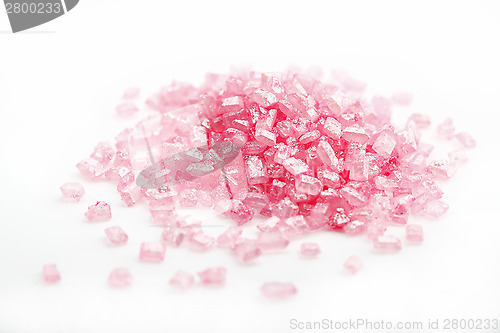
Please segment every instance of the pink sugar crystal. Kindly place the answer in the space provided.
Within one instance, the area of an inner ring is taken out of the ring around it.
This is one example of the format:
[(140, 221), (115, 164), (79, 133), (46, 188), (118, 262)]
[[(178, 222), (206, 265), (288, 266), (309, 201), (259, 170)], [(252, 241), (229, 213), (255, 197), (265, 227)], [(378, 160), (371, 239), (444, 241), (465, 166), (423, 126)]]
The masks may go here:
[(261, 291), (263, 295), (267, 298), (274, 299), (283, 299), (291, 297), (297, 293), (297, 290), (294, 284), (286, 282), (270, 282), (264, 283), (261, 287)]
[(383, 235), (374, 238), (373, 241), (374, 248), (387, 252), (397, 252), (401, 250), (402, 246), (401, 247), (401, 242), (397, 237), (390, 235)]
[(263, 232), (258, 235), (257, 239), (257, 243), (259, 248), (264, 251), (273, 250), (278, 250), (285, 249), (290, 243), (288, 239), (280, 232), (275, 231), (273, 232)]
[(216, 267), (212, 268), (209, 268), (203, 271), (197, 273), (203, 285), (222, 285), (225, 283), (226, 279), (226, 269), (223, 267)]
[(308, 171), (309, 169), (306, 163), (299, 159), (292, 157), (290, 157), (283, 161), (283, 165), (288, 172), (295, 176)]
[(111, 287), (118, 288), (122, 288), (130, 286), (133, 280), (133, 276), (127, 268), (115, 268), (110, 274), (108, 278), (108, 282)]
[(460, 132), (459, 134), (458, 132), (455, 136), (462, 145), (467, 148), (471, 148), (476, 146), (476, 141), (469, 133), (465, 132)]
[(184, 229), (177, 227), (173, 226), (175, 227), (168, 227), (162, 232), (161, 237), (161, 238), (169, 244), (175, 247), (179, 247), (186, 237), (186, 233)]
[[(218, 246), (229, 248), (240, 260), (247, 262), (261, 255), (263, 250), (282, 247), (288, 240), (326, 227), (347, 234), (365, 234), (377, 249), (390, 252), (401, 249), (401, 241), (385, 234), (389, 224), (406, 225), (412, 213), (436, 217), (445, 213), (448, 207), (442, 200), (443, 192), (436, 183), (439, 178), (450, 178), (466, 158), (462, 150), (449, 153), (449, 160), (429, 161), (432, 145), (420, 142), (421, 130), (430, 126), (430, 118), (421, 114), (410, 115), (405, 127), (397, 128), (391, 122), (391, 108), (406, 98), (401, 96), (364, 98), (361, 94), (364, 86), (344, 74), (334, 73), (333, 84), (319, 82), (317, 78), (299, 73), (264, 73), (235, 71), (228, 75), (209, 74), (200, 88), (177, 82), (156, 92), (145, 103), (156, 111), (133, 127), (118, 134), (114, 146), (99, 142), (90, 157), (77, 164), (80, 174), (89, 179), (104, 179), (115, 183), (125, 205), (132, 206), (144, 197), (154, 223), (164, 227), (162, 238), (168, 245), (179, 246), (184, 240), (202, 250), (211, 247), (215, 240), (202, 233), (201, 223), (187, 224), (173, 212), (177, 206), (188, 208), (199, 206), (211, 207), (222, 216), (231, 218), (236, 224), (217, 238)], [(447, 139), (456, 139), (465, 149), (477, 144), (466, 132), (456, 133), (452, 119), (447, 119), (436, 129)], [(255, 216), (266, 219), (256, 225), (261, 233), (256, 239), (241, 238), (241, 226), (248, 223)], [(89, 220), (104, 220), (110, 217), (93, 209), (85, 214)], [(124, 97), (123, 103), (133, 103), (129, 98)]]
[(455, 127), (452, 119), (447, 117), (444, 121), (437, 126), (437, 132), (442, 136), (450, 140), (453, 136), (455, 131)]
[(114, 244), (123, 244), (127, 242), (128, 240), (128, 236), (122, 228), (118, 226), (114, 226), (105, 229), (105, 233), (110, 242)]
[(135, 183), (131, 183), (120, 192), (121, 198), (124, 203), (129, 207), (130, 207), (136, 204), (143, 196), (143, 194), (140, 187), (138, 187)]
[(408, 241), (413, 242), (421, 242), (424, 240), (423, 229), (421, 225), (410, 224), (406, 226), (406, 237)]
[(47, 283), (55, 283), (59, 281), (61, 279), (60, 274), (55, 264), (48, 264), (43, 266), (42, 273), (43, 280)]
[(189, 289), (193, 286), (194, 282), (194, 277), (191, 273), (183, 271), (178, 271), (170, 280), (169, 282), (170, 286), (182, 291), (185, 291)]
[(164, 260), (166, 249), (166, 245), (159, 243), (145, 242), (141, 244), (140, 251), (140, 258), (142, 261), (149, 262), (160, 262)]
[(106, 221), (110, 219), (111, 219), (111, 211), (110, 206), (106, 203), (102, 201), (97, 201), (97, 203), (93, 205), (89, 206), (87, 212), (84, 214), (88, 221), (93, 222), (99, 222)]
[(352, 256), (348, 258), (344, 264), (344, 267), (349, 273), (354, 275), (355, 274), (363, 267), (363, 263), (361, 259), (357, 256)]
[(259, 248), (259, 244), (255, 240), (247, 239), (242, 239), (240, 238), (233, 247), (233, 251), (236, 255), (241, 261), (246, 263), (258, 257), (262, 254), (262, 250)]
[(196, 233), (191, 237), (189, 239), (190, 244), (195, 248), (199, 250), (206, 250), (212, 247), (215, 243), (215, 239), (201, 232), (197, 232), (199, 233)]
[(316, 256), (321, 253), (321, 251), (320, 246), (316, 243), (312, 243), (306, 242), (308, 243), (302, 243), (301, 246), (301, 254), (304, 256), (311, 257)]
[(239, 201), (235, 200), (234, 199), (229, 215), (238, 226), (240, 226), (246, 223), (252, 219), (254, 214), (253, 210), (246, 205)]
[(295, 182), (295, 186), (298, 193), (303, 193), (311, 195), (318, 195), (321, 191), (323, 187), (321, 181), (316, 178), (306, 175), (303, 174), (296, 177)]
[(217, 241), (218, 246), (225, 247), (233, 247), (239, 237), (242, 233), (242, 228), (238, 226), (230, 226), (225, 232), (218, 236)]
[(100, 178), (105, 175), (106, 170), (104, 165), (101, 162), (91, 158), (90, 158), (83, 160), (76, 165), (77, 168), (82, 175), (87, 178), (91, 180), (94, 180)]
[(85, 191), (82, 185), (78, 183), (70, 182), (63, 184), (60, 188), (61, 191), (64, 197), (71, 200), (76, 201), (80, 201), (80, 198), (84, 195)]
[(125, 102), (118, 104), (115, 109), (116, 113), (120, 116), (127, 117), (132, 115), (138, 112), (140, 110), (139, 109), (134, 103), (130, 102)]

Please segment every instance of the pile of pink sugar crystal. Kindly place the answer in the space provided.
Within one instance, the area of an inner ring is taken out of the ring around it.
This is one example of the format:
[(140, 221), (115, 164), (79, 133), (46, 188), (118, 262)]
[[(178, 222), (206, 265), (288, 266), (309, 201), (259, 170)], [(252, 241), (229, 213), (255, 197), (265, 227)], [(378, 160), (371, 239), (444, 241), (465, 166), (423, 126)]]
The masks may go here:
[[(199, 87), (177, 83), (162, 89), (145, 102), (154, 111), (134, 127), (124, 130), (117, 136), (114, 146), (104, 142), (99, 143), (90, 157), (77, 164), (82, 175), (91, 180), (104, 179), (114, 183), (125, 205), (129, 207), (141, 201), (145, 202), (155, 223), (164, 226), (161, 238), (169, 246), (179, 247), (184, 243), (198, 250), (207, 250), (215, 245), (229, 249), (245, 263), (267, 252), (285, 249), (293, 238), (318, 230), (332, 230), (349, 234), (366, 234), (378, 250), (396, 252), (402, 248), (401, 240), (385, 231), (389, 225), (406, 225), (411, 214), (439, 217), (447, 211), (448, 205), (441, 200), (443, 193), (434, 180), (438, 178), (449, 178), (464, 160), (463, 149), (473, 147), (477, 143), (467, 132), (456, 133), (451, 118), (438, 126), (438, 132), (448, 140), (455, 140), (464, 148), (451, 153), (448, 160), (428, 161), (433, 146), (419, 142), (421, 131), (430, 126), (430, 118), (421, 114), (412, 114), (404, 128), (394, 128), (390, 120), (392, 104), (407, 104), (410, 99), (375, 97), (369, 100), (360, 97), (360, 86), (351, 84), (327, 84), (309, 76), (293, 73), (262, 74), (252, 71), (233, 75), (207, 75), (205, 83)], [(209, 207), (232, 220), (225, 232), (215, 238), (205, 235), (201, 223), (189, 224), (175, 212), (176, 207)], [(166, 249), (162, 243), (142, 243), (140, 253), (142, 261), (163, 261)], [(90, 221), (108, 220), (112, 215), (105, 202), (98, 202), (85, 214)], [(242, 230), (255, 217), (264, 218), (257, 224), (260, 234), (255, 239), (241, 238)], [(406, 238), (413, 243), (424, 240), (421, 225), (408, 225)], [(116, 227), (105, 232), (113, 243), (126, 242), (124, 231)], [(305, 256), (315, 256), (321, 252), (316, 243), (304, 243), (300, 252)], [(360, 263), (348, 264), (350, 271), (358, 271)], [(180, 275), (171, 282), (185, 287)], [(141, 177), (146, 180), (146, 184), (138, 182)]]

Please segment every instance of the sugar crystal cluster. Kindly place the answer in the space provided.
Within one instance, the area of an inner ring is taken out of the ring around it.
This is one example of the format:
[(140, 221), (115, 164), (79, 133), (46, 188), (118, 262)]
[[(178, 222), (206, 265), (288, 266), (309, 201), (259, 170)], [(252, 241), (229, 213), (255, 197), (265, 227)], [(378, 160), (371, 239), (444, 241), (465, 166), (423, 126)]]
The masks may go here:
[[(397, 93), (390, 99), (378, 96), (368, 99), (361, 97), (364, 85), (341, 76), (337, 77), (335, 84), (324, 83), (313, 77), (296, 73), (259, 73), (250, 71), (226, 75), (207, 74), (205, 83), (198, 87), (177, 82), (160, 90), (146, 101), (147, 107), (155, 111), (134, 126), (124, 130), (116, 136), (114, 146), (107, 142), (99, 142), (90, 155), (76, 165), (80, 173), (89, 180), (107, 180), (115, 185), (124, 206), (130, 207), (141, 201), (148, 207), (153, 222), (163, 227), (159, 242), (143, 242), (140, 247), (140, 260), (150, 262), (163, 262), (167, 247), (188, 246), (198, 251), (208, 251), (218, 247), (227, 250), (243, 263), (254, 262), (267, 252), (284, 251), (292, 241), (308, 233), (325, 230), (353, 235), (365, 234), (376, 252), (399, 253), (404, 243), (388, 231), (395, 226), (405, 226), (406, 242), (419, 243), (424, 240), (422, 226), (407, 223), (413, 213), (437, 219), (450, 208), (442, 199), (443, 193), (436, 180), (450, 178), (467, 159), (465, 151), (478, 143), (468, 132), (457, 132), (452, 119), (446, 118), (436, 129), (441, 138), (459, 143), (460, 148), (450, 152), (445, 159), (431, 160), (432, 145), (420, 142), (421, 132), (431, 126), (429, 116), (416, 113), (411, 115), (403, 128), (397, 128), (391, 124), (391, 105), (407, 105), (412, 96)], [(205, 235), (201, 221), (189, 222), (175, 212), (176, 208), (198, 207), (210, 208), (227, 219), (228, 227), (216, 237)], [(283, 298), (295, 295), (296, 289), (292, 283), (271, 282), (263, 285), (261, 291), (268, 298)], [(198, 273), (202, 285), (223, 285), (226, 277), (226, 268), (214, 267)], [(134, 102), (140, 92), (136, 87), (125, 91), (121, 104), (115, 110), (122, 115), (130, 115), (139, 111)], [(85, 215), (90, 222), (107, 220), (112, 217), (109, 205), (101, 201), (87, 208)], [(190, 289), (194, 282), (194, 275), (179, 270), (170, 280), (170, 285), (181, 290)], [(84, 192), (80, 184), (68, 183), (60, 187), (65, 197), (78, 201)], [(110, 227), (105, 232), (111, 243), (118, 244), (126, 243), (129, 236), (119, 227)], [(322, 252), (317, 243), (301, 243), (300, 252), (303, 257), (314, 257)], [(361, 259), (353, 255), (344, 263), (345, 269), (354, 275), (363, 265)], [(256, 226), (259, 234), (251, 238), (242, 237), (243, 231), (255, 217), (263, 218)], [(119, 284), (122, 276), (120, 271), (109, 278)]]

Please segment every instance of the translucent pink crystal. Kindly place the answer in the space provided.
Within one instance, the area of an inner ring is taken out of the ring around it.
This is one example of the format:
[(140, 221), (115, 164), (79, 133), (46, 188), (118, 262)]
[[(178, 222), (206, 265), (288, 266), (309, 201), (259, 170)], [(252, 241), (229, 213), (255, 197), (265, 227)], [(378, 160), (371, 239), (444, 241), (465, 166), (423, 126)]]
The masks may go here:
[(166, 251), (166, 245), (159, 243), (145, 242), (141, 244), (140, 251), (140, 258), (142, 261), (149, 262), (160, 262), (164, 260), (165, 253)]
[(263, 232), (258, 235), (257, 239), (257, 243), (259, 248), (264, 251), (285, 249), (289, 244), (290, 242), (284, 234), (278, 231), (274, 231), (270, 232)]
[(292, 157), (290, 157), (283, 161), (283, 165), (288, 172), (295, 176), (308, 171), (309, 169), (306, 163), (299, 159)]
[(408, 225), (407, 225), (405, 229), (406, 231), (406, 239), (411, 242), (422, 242), (424, 239), (423, 231), (423, 227), (420, 225), (410, 224)]
[(120, 192), (122, 201), (129, 207), (130, 207), (136, 204), (143, 196), (143, 194), (140, 187), (138, 187), (135, 183), (131, 183)]
[(344, 267), (349, 273), (354, 275), (355, 274), (363, 267), (363, 263), (361, 259), (357, 256), (351, 256), (345, 261), (344, 266)]
[(199, 233), (196, 233), (191, 237), (189, 239), (190, 244), (195, 248), (199, 250), (206, 250), (212, 247), (215, 243), (215, 239), (212, 237), (205, 234), (201, 232), (197, 232)]
[(108, 282), (111, 287), (118, 288), (122, 288), (130, 286), (133, 280), (133, 276), (127, 268), (115, 268), (110, 274), (108, 278)]
[(316, 256), (321, 253), (321, 251), (320, 247), (317, 243), (313, 243), (307, 242), (301, 244), (301, 254), (304, 256), (311, 257)]
[(229, 215), (238, 226), (240, 226), (246, 223), (252, 219), (254, 214), (253, 210), (246, 205), (239, 201), (235, 200), (234, 199)]
[(225, 232), (218, 236), (217, 241), (218, 246), (225, 247), (233, 247), (239, 237), (242, 233), (242, 228), (238, 226), (230, 226)]
[(476, 141), (469, 133), (465, 132), (460, 132), (459, 134), (458, 132), (455, 136), (462, 145), (467, 148), (471, 148), (476, 146)]
[(127, 242), (128, 240), (128, 236), (123, 229), (119, 226), (114, 226), (105, 229), (105, 233), (110, 242), (114, 244), (123, 244)]
[(84, 214), (88, 221), (93, 222), (99, 222), (106, 221), (110, 219), (111, 219), (111, 211), (110, 206), (106, 203), (102, 201), (97, 201), (97, 203), (93, 205), (89, 206), (87, 212)]
[(186, 233), (184, 229), (177, 227), (173, 226), (175, 227), (168, 227), (162, 232), (161, 237), (161, 238), (169, 244), (175, 247), (179, 247), (186, 237)]
[(449, 209), (449, 205), (444, 202), (440, 200), (433, 200), (428, 202), (427, 202), (423, 211), (425, 215), (436, 218), (439, 217), (445, 213)]
[(182, 291), (185, 291), (189, 289), (193, 286), (194, 282), (194, 277), (191, 273), (183, 271), (178, 271), (170, 280), (169, 282), (170, 286), (171, 286)]
[(43, 266), (42, 273), (43, 280), (47, 283), (54, 283), (58, 282), (61, 278), (60, 274), (55, 264), (48, 264)]
[(104, 165), (101, 162), (91, 158), (90, 158), (83, 160), (76, 165), (77, 168), (82, 175), (87, 178), (91, 180), (94, 180), (100, 178), (105, 175), (106, 170)]
[(233, 251), (236, 255), (241, 261), (246, 263), (258, 257), (262, 254), (262, 250), (259, 248), (259, 244), (255, 240), (247, 239), (242, 239), (240, 238), (233, 247)]
[(260, 157), (256, 156), (250, 156), (245, 160), (246, 172), (247, 176), (248, 184), (253, 185), (267, 182), (268, 178), (266, 174), (263, 161)]
[(345, 128), (342, 133), (342, 136), (345, 140), (355, 142), (362, 144), (366, 143), (368, 141), (369, 137), (365, 130), (361, 127), (359, 125), (355, 124), (355, 125), (348, 127)]
[(223, 267), (216, 267), (212, 268), (209, 268), (203, 271), (197, 273), (203, 285), (222, 285), (225, 283), (226, 279), (226, 269)]
[(316, 178), (307, 175), (301, 174), (295, 179), (295, 186), (298, 193), (303, 193), (311, 195), (318, 195), (321, 191), (323, 187), (321, 181)]
[(80, 201), (80, 198), (84, 195), (85, 191), (82, 185), (78, 183), (70, 182), (63, 184), (60, 188), (61, 191), (64, 197), (71, 200), (76, 201)]
[(382, 156), (387, 157), (391, 155), (396, 145), (396, 140), (393, 135), (386, 131), (383, 132), (379, 134), (379, 135), (372, 146), (372, 149), (376, 152)]
[(447, 117), (444, 121), (437, 126), (437, 132), (442, 136), (450, 140), (453, 136), (455, 131), (455, 127), (452, 119)]
[(269, 282), (261, 285), (261, 291), (264, 296), (271, 299), (283, 299), (291, 297), (297, 293), (297, 290), (294, 284), (287, 282)]
[(397, 252), (401, 250), (402, 246), (401, 247), (401, 242), (397, 237), (390, 235), (384, 235), (376, 237), (373, 240), (374, 248), (387, 252)]
[(115, 109), (116, 113), (121, 116), (130, 116), (138, 112), (139, 111), (138, 107), (134, 103), (127, 101), (128, 102), (123, 102), (117, 105)]

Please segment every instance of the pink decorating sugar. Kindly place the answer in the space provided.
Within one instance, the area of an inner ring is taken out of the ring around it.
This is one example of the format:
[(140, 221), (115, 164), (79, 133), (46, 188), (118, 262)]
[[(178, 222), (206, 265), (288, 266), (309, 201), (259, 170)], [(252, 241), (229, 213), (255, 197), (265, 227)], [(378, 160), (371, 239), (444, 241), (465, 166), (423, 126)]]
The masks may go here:
[(344, 267), (349, 273), (354, 275), (355, 274), (363, 267), (363, 263), (361, 259), (357, 256), (351, 256), (345, 261), (344, 266)]
[(85, 191), (82, 185), (78, 183), (73, 182), (69, 182), (64, 184), (60, 187), (60, 189), (64, 197), (66, 198), (77, 202), (80, 201), (81, 197), (84, 195)]
[(166, 245), (159, 243), (145, 242), (141, 244), (140, 251), (140, 258), (142, 261), (149, 262), (160, 262), (164, 260), (166, 249)]
[(203, 271), (197, 273), (203, 285), (222, 285), (225, 283), (226, 279), (226, 268), (222, 267), (216, 267), (212, 268), (209, 268)]
[(110, 274), (108, 278), (108, 282), (110, 286), (117, 288), (122, 288), (130, 286), (133, 280), (133, 276), (127, 268), (115, 268)]
[(301, 246), (301, 254), (304, 256), (311, 257), (316, 256), (321, 253), (321, 249), (319, 245), (317, 243), (313, 243), (307, 242), (309, 243), (302, 243)]
[(61, 278), (60, 274), (55, 264), (48, 264), (43, 266), (42, 273), (43, 280), (47, 283), (54, 283), (58, 282)]
[[(453, 151), (443, 160), (429, 160), (433, 146), (420, 141), (421, 131), (431, 126), (431, 119), (421, 113), (412, 114), (403, 128), (397, 128), (390, 122), (391, 105), (406, 105), (412, 100), (409, 94), (396, 94), (389, 99), (377, 95), (370, 100), (360, 97), (364, 85), (337, 71), (333, 85), (299, 73), (261, 74), (252, 71), (231, 75), (207, 74), (205, 83), (198, 87), (177, 82), (157, 92), (145, 102), (154, 111), (132, 128), (126, 129), (116, 136), (114, 146), (104, 142), (98, 143), (89, 157), (76, 164), (80, 173), (89, 180), (106, 180), (115, 184), (124, 206), (147, 206), (153, 222), (163, 227), (161, 239), (170, 246), (178, 247), (185, 243), (196, 249), (207, 250), (216, 244), (247, 264), (268, 251), (285, 249), (290, 242), (305, 234), (325, 230), (353, 235), (365, 234), (379, 252), (399, 252), (402, 246), (398, 237), (386, 234), (387, 226), (405, 226), (412, 215), (418, 214), (433, 218), (444, 215), (449, 207), (442, 199), (443, 193), (435, 181), (450, 178), (467, 159), (463, 149)], [(174, 212), (176, 208), (198, 207), (209, 207), (227, 219), (227, 229), (214, 238), (204, 233), (201, 222), (189, 223)], [(476, 141), (466, 132), (457, 133), (452, 120), (448, 118), (435, 128), (439, 134), (448, 140), (455, 139), (465, 148), (475, 147)], [(165, 243), (146, 243), (141, 244), (140, 257), (142, 261), (163, 262), (166, 249)], [(262, 286), (262, 292), (268, 297), (282, 298), (295, 294), (296, 288), (290, 283), (267, 283)], [(202, 284), (224, 284), (227, 269), (217, 266), (198, 273)], [(90, 222), (111, 219), (110, 205), (100, 201), (88, 208), (85, 216)], [(128, 115), (139, 112), (133, 101), (140, 91), (133, 87), (124, 93), (123, 100), (116, 110), (119, 114)], [(169, 283), (181, 289), (189, 288), (194, 281), (189, 273), (178, 272)], [(418, 242), (424, 240), (421, 226), (409, 224), (406, 228), (407, 241)], [(65, 184), (60, 188), (64, 196), (78, 201), (84, 191), (77, 186)], [(127, 237), (119, 227), (106, 228), (107, 237), (114, 243), (125, 242)], [(316, 243), (302, 243), (301, 255), (314, 256), (321, 252)], [(350, 257), (343, 266), (354, 274), (363, 266), (360, 258)], [(252, 238), (241, 237), (244, 229), (257, 227), (258, 235)], [(261, 219), (257, 224), (251, 221), (257, 217)]]
[(105, 229), (105, 233), (109, 241), (114, 244), (123, 244), (127, 242), (128, 240), (128, 236), (122, 228), (118, 226), (114, 226)]
[(288, 298), (296, 294), (297, 290), (294, 284), (286, 282), (269, 282), (261, 285), (261, 291), (264, 296), (268, 298), (275, 299), (281, 299)]
[(180, 290), (185, 291), (189, 289), (193, 286), (195, 278), (192, 274), (184, 271), (179, 271), (170, 279), (169, 284), (173, 287)]
[(110, 206), (106, 203), (102, 201), (97, 201), (97, 203), (93, 205), (89, 206), (87, 212), (84, 214), (88, 221), (93, 222), (99, 222), (106, 221), (110, 219), (111, 219), (111, 213)]

